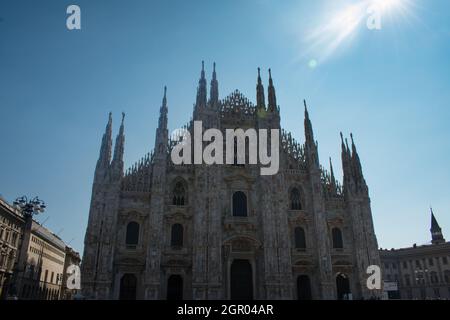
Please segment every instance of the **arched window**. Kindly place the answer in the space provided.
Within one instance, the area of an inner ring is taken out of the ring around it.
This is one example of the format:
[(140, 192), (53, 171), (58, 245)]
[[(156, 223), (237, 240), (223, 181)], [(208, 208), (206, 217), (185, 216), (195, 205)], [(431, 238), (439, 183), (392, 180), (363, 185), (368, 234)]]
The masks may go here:
[(333, 248), (338, 249), (342, 249), (343, 247), (343, 239), (341, 230), (338, 228), (334, 228), (333, 227), (332, 232)]
[(295, 241), (295, 248), (298, 249), (306, 249), (306, 241), (305, 232), (303, 228), (301, 227), (296, 227), (294, 231)]
[(290, 196), (290, 204), (291, 210), (302, 210), (302, 207), (300, 193), (299, 189), (295, 188), (294, 187), (291, 191)]
[(126, 237), (126, 245), (129, 246), (135, 246), (138, 244), (139, 240), (139, 224), (136, 222), (129, 222), (127, 226)]
[(171, 246), (174, 247), (182, 247), (183, 245), (183, 226), (180, 224), (174, 224), (171, 229)]
[(242, 217), (246, 217), (247, 215), (247, 197), (244, 192), (240, 191), (238, 191), (233, 194), (233, 216)]
[(187, 201), (186, 200), (186, 191), (182, 182), (180, 181), (176, 183), (176, 184), (173, 191), (173, 197), (172, 204), (178, 206), (184, 206)]

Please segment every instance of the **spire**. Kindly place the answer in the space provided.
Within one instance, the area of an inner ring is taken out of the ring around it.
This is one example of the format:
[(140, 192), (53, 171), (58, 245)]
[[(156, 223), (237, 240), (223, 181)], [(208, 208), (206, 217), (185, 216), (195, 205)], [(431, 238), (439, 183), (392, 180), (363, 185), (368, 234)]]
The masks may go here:
[(202, 59), (202, 66), (201, 75), (201, 79), (205, 79), (205, 73), (204, 66), (204, 62)]
[(161, 107), (160, 108), (159, 124), (159, 128), (163, 129), (167, 129), (167, 123), (168, 121), (167, 116), (168, 112), (167, 101), (167, 88), (165, 85), (164, 90), (164, 94)]
[(258, 71), (257, 88), (256, 86), (257, 94), (257, 107), (261, 109), (265, 109), (265, 102), (264, 87), (263, 87), (261, 78), (260, 73), (260, 69), (258, 66)]
[(342, 165), (343, 173), (344, 191), (348, 191), (350, 188), (352, 184), (352, 173), (350, 163), (350, 153), (348, 148), (347, 139), (344, 140), (344, 138), (342, 132), (340, 132), (341, 142), (341, 149), (342, 149), (341, 153)]
[(344, 144), (344, 138), (341, 131), (342, 162), (342, 166), (344, 175), (344, 191), (348, 191), (352, 194), (358, 194), (368, 196), (368, 188), (364, 177), (360, 160), (354, 141), (353, 134), (350, 134), (351, 140), (351, 150), (349, 147), (347, 137)]
[(352, 133), (350, 134), (352, 145), (352, 162), (355, 174), (355, 176), (357, 180), (357, 182), (361, 182), (361, 181), (363, 178), (362, 168), (361, 165), (360, 160), (354, 141), (353, 135)]
[(124, 135), (124, 122), (125, 114), (126, 113), (122, 112), (122, 119), (121, 124), (118, 135), (117, 134), (114, 153), (113, 162), (119, 161), (123, 161), (124, 143), (125, 138)]
[(349, 163), (349, 159), (348, 148), (346, 145), (346, 140), (344, 143), (344, 139), (343, 134), (344, 133), (340, 132), (341, 142), (341, 147), (342, 151), (341, 152), (342, 162), (342, 166), (344, 173), (344, 180), (349, 173), (348, 169)]
[(445, 243), (445, 240), (443, 236), (442, 231), (434, 215), (433, 210), (434, 209), (430, 208), (431, 212), (431, 227), (430, 231), (432, 236), (432, 243), (434, 244), (438, 244)]
[(162, 100), (162, 104), (160, 108), (160, 112), (159, 121), (158, 127), (156, 131), (155, 142), (155, 155), (161, 159), (165, 158), (166, 154), (165, 151), (167, 150), (168, 138), (168, 117), (167, 94), (167, 88), (165, 85), (164, 90), (164, 95)]
[(309, 162), (315, 165), (318, 169), (319, 165), (319, 160), (317, 146), (316, 142), (314, 141), (314, 137), (312, 125), (309, 115), (307, 107), (306, 100), (304, 100), (305, 114), (304, 124), (305, 136), (305, 148), (308, 155), (308, 158), (310, 158)]
[(347, 150), (344, 142), (343, 133), (341, 132), (340, 131), (341, 143), (342, 154), (346, 154), (347, 152)]
[(276, 111), (277, 109), (276, 95), (271, 73), (271, 69), (269, 69), (269, 78), (268, 97), (268, 107), (269, 111)]
[(218, 105), (219, 99), (219, 93), (217, 77), (216, 72), (216, 64), (214, 61), (213, 66), (213, 71), (211, 83), (210, 96), (210, 100), (211, 106), (215, 107)]
[(162, 102), (162, 106), (166, 107), (167, 109), (167, 86), (164, 86), (164, 93)]
[(305, 118), (304, 122), (305, 130), (305, 135), (306, 143), (312, 145), (314, 144), (314, 137), (311, 120), (310, 119), (308, 110), (306, 100), (304, 100), (304, 114)]
[(207, 97), (207, 85), (205, 75), (204, 65), (204, 61), (202, 61), (202, 65), (201, 76), (198, 87), (197, 92), (196, 108), (202, 107), (206, 107)]
[(335, 190), (336, 192), (336, 182), (335, 178), (334, 173), (332, 162), (331, 156), (329, 159), (330, 167), (330, 180), (331, 186), (334, 192)]
[(350, 159), (351, 154), (348, 144), (348, 140), (349, 139), (345, 138), (346, 151)]
[(108, 122), (106, 126), (105, 132), (103, 136), (102, 141), (99, 158), (97, 164), (97, 169), (95, 170), (102, 168), (107, 168), (109, 165), (111, 160), (112, 148), (112, 114), (110, 111), (109, 115), (109, 119)]
[(114, 152), (114, 155), (111, 167), (112, 167), (113, 172), (112, 170), (114, 177), (117, 173), (118, 176), (123, 176), (123, 170), (124, 162), (123, 164), (124, 146), (125, 142), (124, 127), (124, 123), (125, 113), (122, 112), (122, 119), (121, 124), (118, 135), (117, 134)]

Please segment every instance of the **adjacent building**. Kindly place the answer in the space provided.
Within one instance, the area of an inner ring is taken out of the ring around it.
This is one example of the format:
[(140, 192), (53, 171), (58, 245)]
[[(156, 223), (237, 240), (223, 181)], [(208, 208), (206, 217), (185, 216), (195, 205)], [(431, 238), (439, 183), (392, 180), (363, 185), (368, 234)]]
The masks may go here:
[(52, 300), (72, 298), (72, 292), (64, 291), (66, 278), (65, 273), (69, 264), (80, 265), (80, 258), (78, 253), (64, 243), (58, 236), (42, 225), (30, 218), (24, 217), (21, 212), (0, 197), (0, 298), (5, 299), (13, 297), (26, 300)]
[(443, 236), (442, 231), (437, 221), (433, 212), (431, 212), (431, 244), (423, 245), (414, 245), (408, 248), (386, 250), (380, 249), (380, 256), (382, 264), (383, 276), (387, 288), (386, 292), (389, 299), (450, 299), (450, 242), (446, 242)]
[(0, 299), (5, 298), (7, 295), (14, 277), (14, 272), (19, 254), (22, 236), (25, 224), (25, 220), (22, 214), (0, 197)]
[(82, 289), (85, 297), (93, 299), (281, 299), (369, 299), (380, 294), (367, 288), (367, 266), (380, 264), (377, 242), (373, 225), (369, 193), (353, 137), (350, 145), (341, 135), (343, 187), (335, 178), (331, 163), (328, 171), (322, 167), (310, 117), (305, 102), (304, 115), (304, 143), (297, 142), (291, 134), (280, 128), (281, 109), (277, 102), (274, 83), (269, 69), (267, 97), (258, 71), (255, 105), (237, 90), (219, 100), (219, 87), (214, 66), (208, 100), (205, 72), (202, 68), (191, 120), (185, 127), (193, 138), (194, 121), (202, 121), (203, 129), (216, 128), (225, 136), (226, 129), (279, 129), (280, 171), (274, 176), (260, 176), (261, 165), (235, 163), (227, 165), (174, 165), (169, 155), (179, 140), (170, 138), (168, 131), (168, 103), (165, 89), (160, 110), (154, 152), (144, 157), (125, 172), (123, 159), (125, 142), (123, 117), (115, 145), (112, 150), (112, 118), (110, 114), (95, 171), (82, 267)]
[(31, 229), (27, 229), (24, 234), (22, 246), (22, 252), (18, 264), (18, 279), (19, 299), (59, 300), (60, 296), (64, 269), (66, 245), (59, 237), (43, 226), (32, 219)]

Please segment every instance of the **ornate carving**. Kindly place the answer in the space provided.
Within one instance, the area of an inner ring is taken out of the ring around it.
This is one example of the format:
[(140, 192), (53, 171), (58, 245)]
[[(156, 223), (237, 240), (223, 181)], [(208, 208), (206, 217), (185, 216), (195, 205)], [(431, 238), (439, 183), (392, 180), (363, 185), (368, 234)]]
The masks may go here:
[(282, 149), (288, 156), (296, 166), (292, 166), (291, 170), (296, 169), (306, 169), (307, 165), (305, 155), (305, 151), (304, 146), (299, 143), (292, 137), (291, 133), (285, 130), (282, 130), (281, 139), (281, 145)]
[(153, 154), (148, 154), (128, 169), (125, 174), (122, 181), (122, 190), (125, 191), (146, 192), (150, 192), (151, 186), (151, 176), (152, 170)]
[(232, 242), (232, 251), (235, 252), (251, 252), (253, 247), (251, 243), (248, 240), (244, 239), (238, 239), (233, 241)]
[(236, 89), (234, 92), (220, 102), (220, 111), (221, 117), (237, 117), (254, 116), (256, 111), (255, 106), (244, 96)]

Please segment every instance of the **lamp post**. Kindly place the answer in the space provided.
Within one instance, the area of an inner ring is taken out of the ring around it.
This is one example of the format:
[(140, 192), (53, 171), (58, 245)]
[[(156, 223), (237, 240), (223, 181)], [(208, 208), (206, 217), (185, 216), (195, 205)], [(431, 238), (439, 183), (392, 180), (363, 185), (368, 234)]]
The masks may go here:
[(31, 231), (33, 216), (37, 215), (45, 211), (46, 207), (45, 203), (37, 197), (30, 199), (24, 196), (18, 198), (13, 202), (13, 206), (20, 211), (21, 211), (25, 219), (25, 227), (24, 227), (22, 240), (20, 244), (18, 252), (19, 255), (16, 263), (14, 269), (13, 281), (12, 281), (10, 289), (10, 296), (18, 297), (18, 290), (20, 287), (18, 284), (18, 274), (26, 265), (26, 258), (27, 256), (25, 250), (27, 250), (27, 246), (24, 246), (24, 242), (27, 231)]

